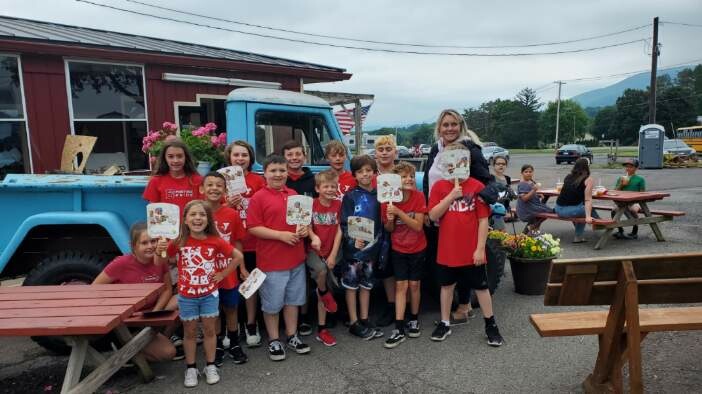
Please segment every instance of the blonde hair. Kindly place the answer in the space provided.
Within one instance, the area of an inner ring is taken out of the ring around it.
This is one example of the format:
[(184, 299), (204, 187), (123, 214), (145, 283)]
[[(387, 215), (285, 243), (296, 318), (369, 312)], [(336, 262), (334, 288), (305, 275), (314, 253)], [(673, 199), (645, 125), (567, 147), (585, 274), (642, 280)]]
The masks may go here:
[(442, 121), (445, 116), (450, 115), (454, 117), (458, 121), (460, 129), (459, 139), (468, 139), (479, 145), (482, 143), (476, 133), (468, 128), (463, 117), (455, 110), (451, 109), (444, 109), (439, 115), (436, 122), (435, 127), (434, 136), (436, 141), (441, 140), (440, 130), (440, 126)]
[(315, 178), (315, 186), (319, 186), (323, 183), (327, 182), (332, 183), (338, 183), (338, 175), (332, 170), (326, 170), (316, 174), (314, 178)]
[(375, 140), (374, 146), (376, 149), (380, 146), (385, 145), (389, 145), (396, 149), (397, 146), (393, 135), (384, 135), (379, 137)]
[(416, 171), (416, 167), (410, 163), (405, 161), (400, 161), (393, 167), (392, 172), (395, 174), (401, 174), (409, 172), (410, 174), (414, 174)]
[(327, 158), (332, 154), (342, 154), (345, 156), (347, 156), (346, 146), (340, 141), (338, 140), (332, 140), (326, 145), (324, 149), (325, 153), (325, 157), (327, 157)]

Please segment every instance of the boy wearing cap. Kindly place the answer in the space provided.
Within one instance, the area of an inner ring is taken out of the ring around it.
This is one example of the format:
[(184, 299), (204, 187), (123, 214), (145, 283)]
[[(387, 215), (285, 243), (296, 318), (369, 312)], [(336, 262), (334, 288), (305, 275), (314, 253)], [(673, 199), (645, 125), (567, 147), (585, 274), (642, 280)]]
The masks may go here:
[[(616, 190), (641, 192), (645, 191), (646, 187), (645, 179), (636, 173), (639, 166), (639, 161), (636, 159), (628, 159), (623, 164), (626, 174), (618, 178), (615, 186)], [(620, 239), (636, 239), (638, 236), (638, 226), (634, 225), (630, 234), (624, 234), (623, 228), (619, 227), (618, 232), (614, 234), (614, 237)], [(632, 204), (625, 213), (625, 215), (630, 218), (634, 218), (638, 217), (638, 213), (641, 209), (639, 204)], [(612, 212), (612, 216), (614, 216), (614, 212)]]

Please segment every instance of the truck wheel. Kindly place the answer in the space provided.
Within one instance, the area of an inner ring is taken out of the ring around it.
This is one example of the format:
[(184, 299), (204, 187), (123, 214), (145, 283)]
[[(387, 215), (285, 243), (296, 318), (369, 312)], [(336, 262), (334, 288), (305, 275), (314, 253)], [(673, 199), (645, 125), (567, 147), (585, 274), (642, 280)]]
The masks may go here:
[[(43, 259), (26, 277), (23, 286), (51, 285), (83, 285), (90, 284), (106, 265), (107, 260), (99, 255), (77, 251), (64, 251)], [(55, 353), (65, 355), (70, 354), (71, 347), (60, 337), (31, 337), (39, 345)], [(99, 350), (109, 350), (109, 341), (98, 339), (92, 345)]]
[[(491, 296), (495, 292), (499, 285), (504, 274), (504, 270), (506, 255), (504, 251), (501, 247), (499, 241), (490, 239), (486, 241), (487, 269), (488, 285)], [(478, 309), (479, 304), (474, 292), (471, 293), (471, 306)]]

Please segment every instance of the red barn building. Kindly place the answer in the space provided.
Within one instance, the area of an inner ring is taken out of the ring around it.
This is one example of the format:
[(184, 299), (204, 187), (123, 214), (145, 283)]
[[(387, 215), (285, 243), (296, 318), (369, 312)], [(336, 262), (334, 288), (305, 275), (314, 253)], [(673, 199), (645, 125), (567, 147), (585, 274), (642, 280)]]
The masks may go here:
[(343, 69), (246, 52), (162, 39), (17, 18), (0, 17), (0, 179), (7, 173), (41, 173), (59, 168), (64, 139), (67, 134), (98, 136), (98, 141), (87, 165), (95, 169), (111, 164), (119, 164), (130, 170), (148, 168), (147, 157), (141, 151), (142, 138), (149, 129), (159, 129), (163, 121), (174, 121), (180, 125), (201, 125), (211, 121), (225, 126), (224, 100), (231, 90), (238, 87), (265, 87), (301, 91), (304, 83), (341, 81), (352, 77)]

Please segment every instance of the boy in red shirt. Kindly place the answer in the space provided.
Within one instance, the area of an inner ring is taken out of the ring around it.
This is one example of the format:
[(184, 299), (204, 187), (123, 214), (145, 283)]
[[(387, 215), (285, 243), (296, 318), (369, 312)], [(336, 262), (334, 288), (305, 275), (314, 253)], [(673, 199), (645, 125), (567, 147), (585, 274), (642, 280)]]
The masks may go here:
[[(223, 175), (217, 172), (210, 172), (204, 177), (200, 192), (211, 206), (216, 229), (222, 239), (230, 244), (238, 250), (242, 252), (242, 241), (245, 235), (245, 231), (238, 212), (229, 207), (220, 203), (226, 195), (226, 181)], [(219, 297), (220, 305), (224, 311), (226, 320), (226, 334), (230, 341), (229, 354), (236, 364), (242, 364), (249, 360), (239, 344), (238, 319), (238, 305), (240, 297), (238, 291), (238, 276), (235, 269), (219, 283)], [(218, 368), (222, 365), (225, 352), (223, 341), (224, 336), (220, 330), (217, 340), (215, 364)], [(216, 262), (217, 270), (224, 270), (231, 262), (231, 258), (218, 254)], [(240, 268), (243, 278), (249, 275), (242, 264)], [(217, 328), (222, 327), (218, 324)]]
[(381, 205), (381, 218), (387, 231), (391, 233), (391, 261), (396, 282), (395, 291), (395, 328), (384, 344), (385, 348), (393, 348), (405, 341), (405, 312), (408, 287), (410, 292), (410, 303), (411, 311), (407, 329), (409, 337), (416, 338), (420, 336), (420, 330), (418, 316), (420, 301), (420, 282), (425, 261), (425, 251), (427, 244), (423, 228), (426, 211), (425, 199), (423, 193), (416, 190), (415, 173), (415, 168), (411, 163), (401, 162), (393, 167), (393, 173), (401, 175), (403, 197), (402, 201), (394, 204), (385, 203)]
[(356, 187), (357, 183), (351, 171), (346, 170), (344, 166), (347, 160), (346, 146), (340, 141), (336, 140), (331, 140), (325, 147), (325, 157), (329, 163), (331, 169), (338, 177), (338, 188), (337, 199), (341, 200), (344, 194)]
[(339, 188), (337, 175), (332, 169), (315, 174), (315, 187), (319, 197), (314, 200), (312, 209), (313, 241), (316, 237), (320, 246), (317, 250), (309, 250), (307, 257), (307, 264), (311, 277), (317, 283), (318, 306), (318, 333), (316, 339), (328, 346), (336, 346), (336, 340), (326, 327), (326, 318), (327, 312), (333, 313), (337, 311), (337, 305), (330, 290), (327, 286), (327, 274), (335, 267), (342, 236), (341, 230), (339, 225), (340, 221), (341, 201), (336, 198)]
[(285, 186), (287, 178), (286, 159), (278, 155), (269, 155), (263, 163), (264, 175), (267, 185), (251, 197), (247, 217), (247, 225), (249, 233), (258, 238), (256, 246), (257, 267), (268, 275), (259, 290), (264, 319), (269, 339), (269, 357), (274, 361), (284, 360), (286, 356), (284, 347), (279, 338), (279, 311), (283, 311), (285, 323), (285, 331), (288, 337), (287, 347), (299, 354), (310, 353), (310, 347), (302, 342), (297, 333), (298, 308), (306, 303), (305, 252), (304, 239), (310, 234), (308, 226), (287, 225), (286, 220), (287, 197), (298, 193)]
[[(432, 334), (431, 339), (435, 341), (442, 341), (451, 334), (450, 323), (450, 313), (454, 289), (459, 280), (468, 288), (474, 289), (484, 316), (488, 344), (492, 346), (501, 346), (503, 342), (493, 315), (492, 304), (487, 282), (485, 245), (487, 241), (489, 208), (478, 194), (485, 186), (473, 178), (457, 180), (441, 180), (435, 183), (430, 192), (429, 205), (429, 216), (431, 220), (439, 222), (439, 228), (437, 262), (437, 278), (441, 287), (440, 297), (441, 303), (441, 320)], [(465, 149), (461, 144), (450, 144), (445, 150)]]

